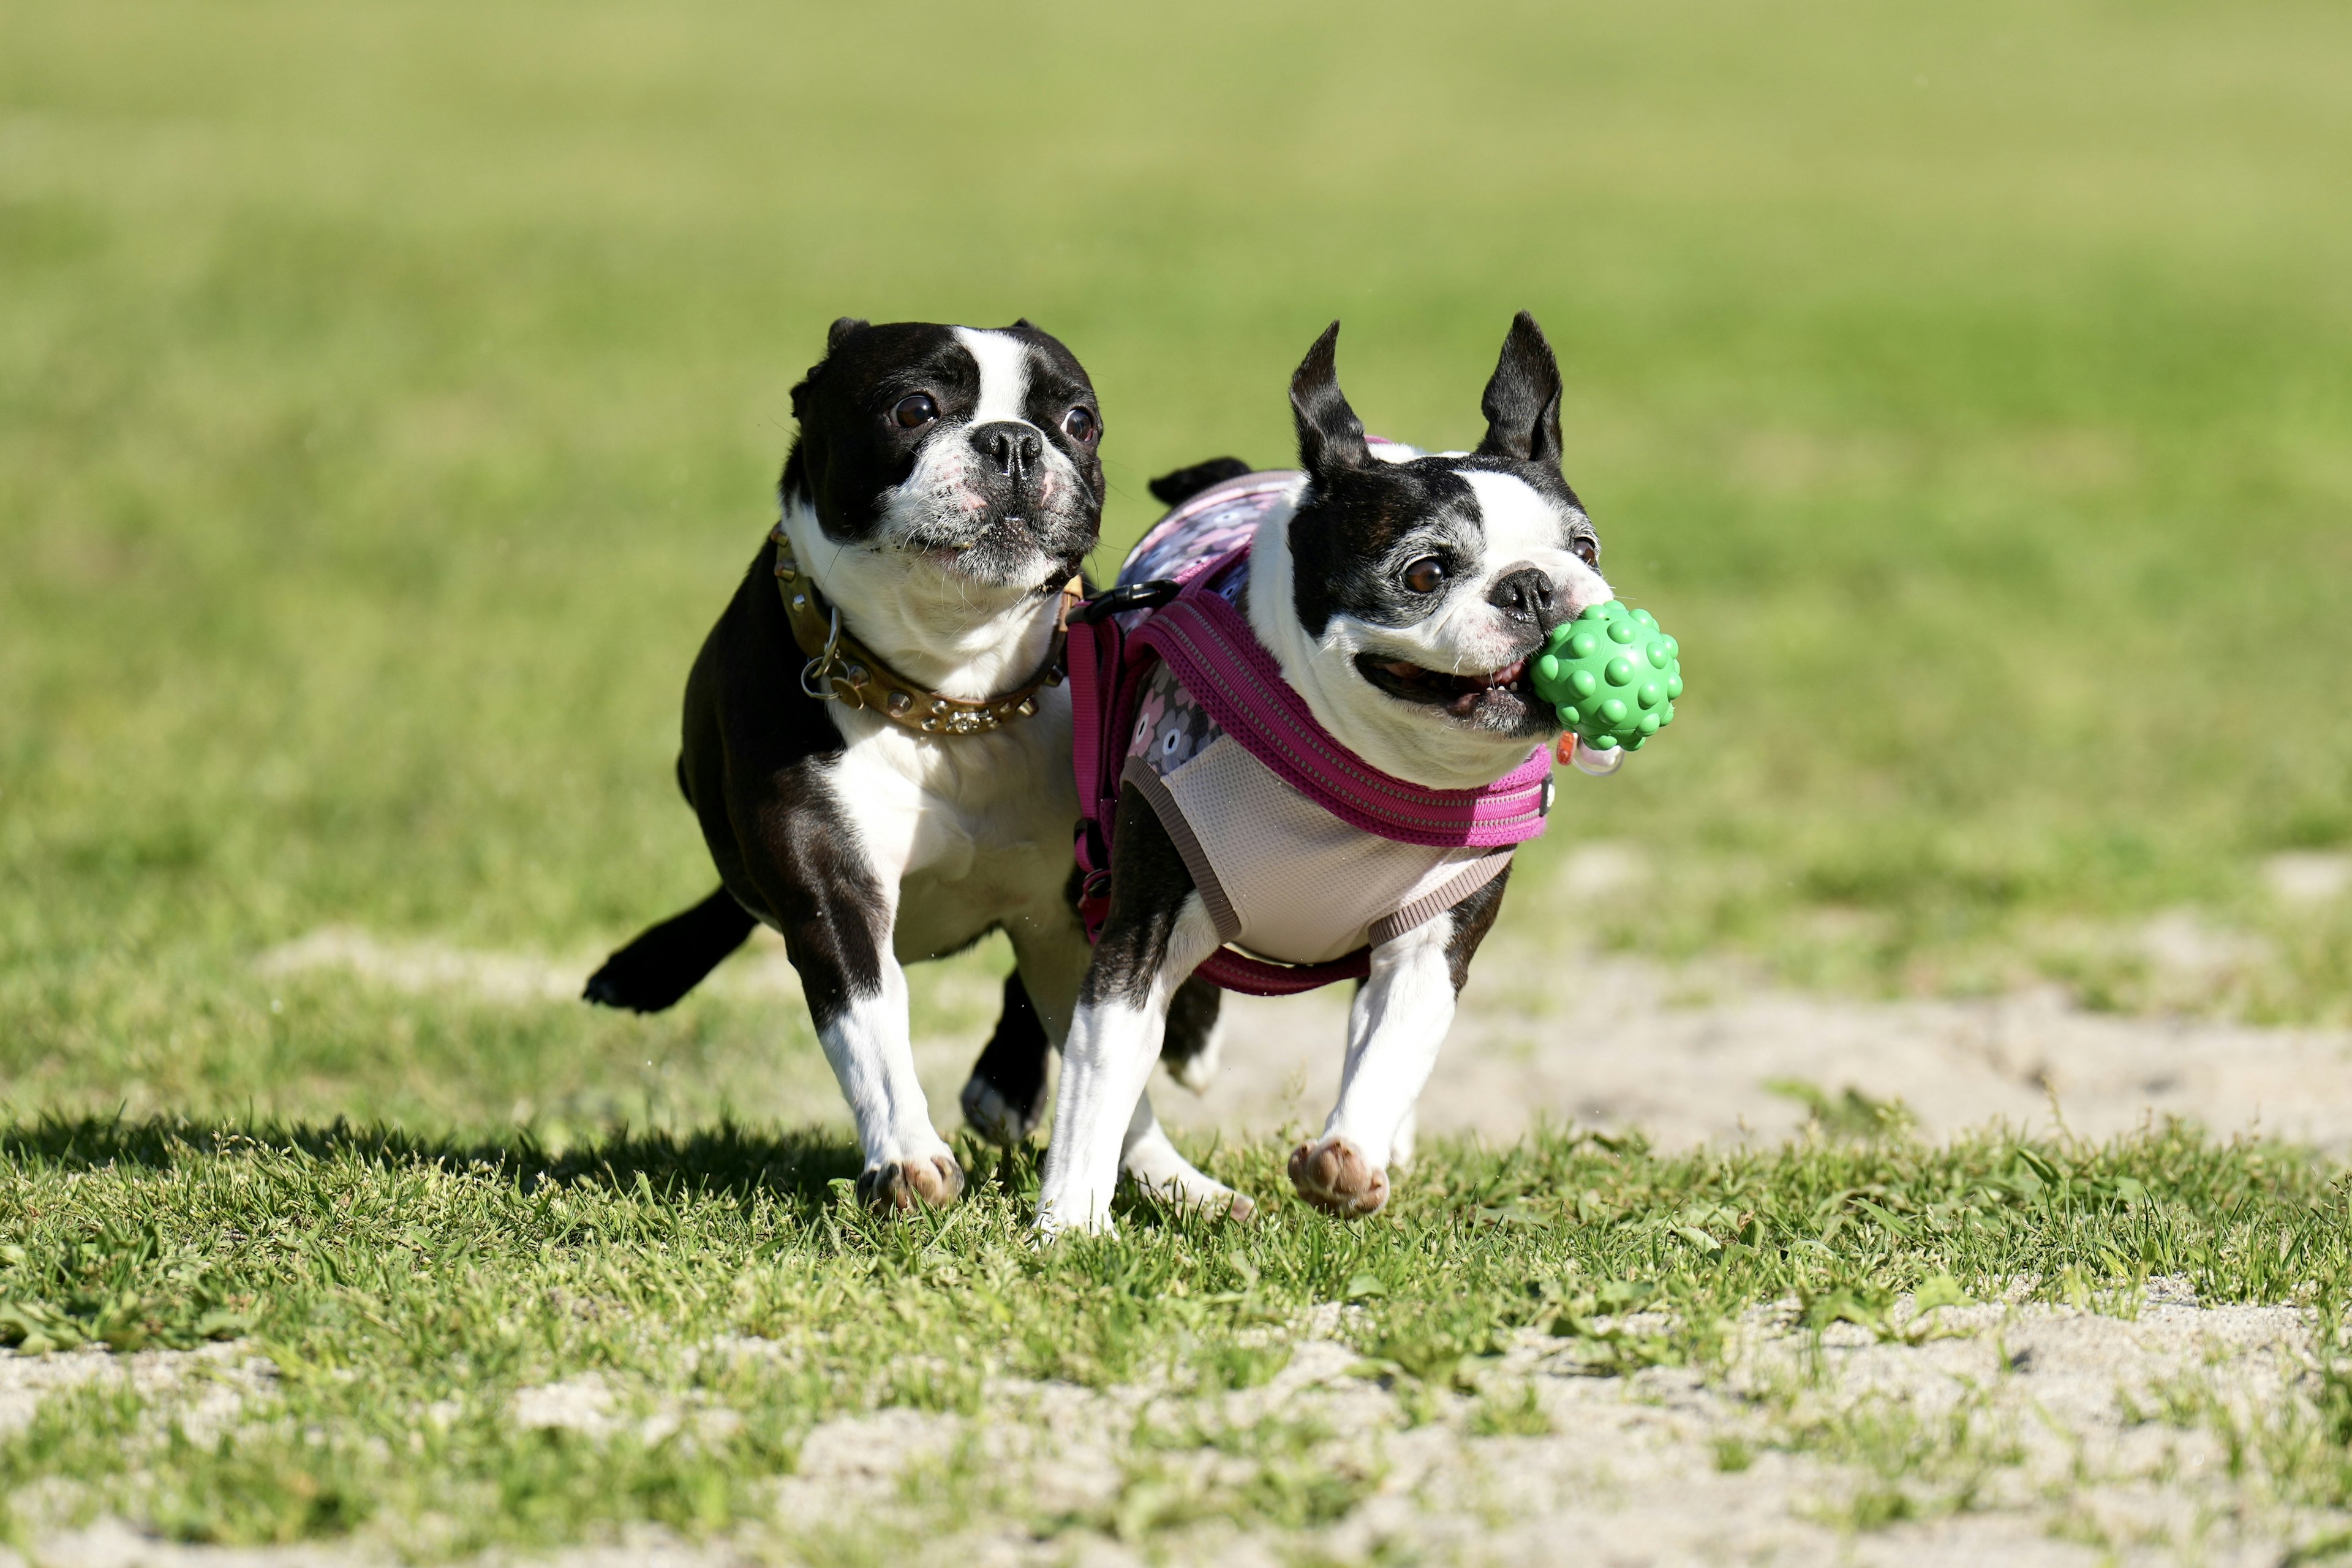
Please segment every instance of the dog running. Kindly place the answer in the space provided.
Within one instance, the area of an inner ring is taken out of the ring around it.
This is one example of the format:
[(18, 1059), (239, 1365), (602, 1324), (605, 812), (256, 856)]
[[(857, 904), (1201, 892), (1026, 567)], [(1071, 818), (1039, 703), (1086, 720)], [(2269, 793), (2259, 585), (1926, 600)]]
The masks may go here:
[[(1290, 384), (1300, 470), (1255, 474), (1202, 465), (1215, 481), (1181, 504), (1136, 547), (1107, 602), (1119, 624), (1087, 658), (1109, 662), (1079, 696), (1077, 770), (1096, 842), (1080, 837), (1100, 936), (1067, 1037), (1036, 1219), (1041, 1233), (1111, 1229), (1110, 1201), (1121, 1169), (1171, 1202), (1243, 1214), (1246, 1202), (1166, 1150), (1143, 1090), (1181, 987), (1199, 973), (1269, 994), (1358, 976), (1339, 1096), (1321, 1134), (1293, 1152), (1288, 1173), (1302, 1199), (1340, 1216), (1376, 1213), (1412, 1149), (1413, 1103), (1433, 1068), (1470, 962), (1500, 910), (1513, 846), (1541, 832), (1553, 800), (1547, 751), (1560, 736), (1557, 711), (1532, 692), (1528, 663), (1553, 627), (1611, 598), (1593, 524), (1561, 473), (1560, 379), (1554, 354), (1532, 317), (1516, 319), (1481, 401), (1487, 430), (1474, 452), (1432, 454), (1369, 437), (1338, 384), (1335, 322), (1310, 349)], [(1622, 753), (1578, 753), (1591, 772), (1610, 771)]]

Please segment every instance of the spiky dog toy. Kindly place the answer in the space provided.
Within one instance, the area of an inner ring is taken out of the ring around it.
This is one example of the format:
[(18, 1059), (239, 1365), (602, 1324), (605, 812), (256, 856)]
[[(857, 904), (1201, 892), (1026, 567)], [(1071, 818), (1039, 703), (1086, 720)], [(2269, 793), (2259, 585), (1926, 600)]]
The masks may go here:
[(1664, 633), (1648, 610), (1630, 609), (1620, 600), (1588, 607), (1577, 620), (1556, 626), (1534, 664), (1533, 684), (1537, 696), (1559, 708), (1563, 725), (1594, 751), (1637, 750), (1674, 718), (1674, 703), (1684, 692), (1676, 639)]

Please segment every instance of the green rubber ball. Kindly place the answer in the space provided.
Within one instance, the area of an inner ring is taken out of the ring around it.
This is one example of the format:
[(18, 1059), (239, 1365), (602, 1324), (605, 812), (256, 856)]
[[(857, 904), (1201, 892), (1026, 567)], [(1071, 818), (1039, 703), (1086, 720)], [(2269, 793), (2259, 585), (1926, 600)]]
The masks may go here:
[(1534, 663), (1533, 684), (1538, 698), (1558, 707), (1563, 726), (1596, 751), (1637, 750), (1672, 721), (1684, 688), (1677, 640), (1663, 632), (1648, 610), (1630, 609), (1620, 600), (1588, 607), (1578, 619), (1555, 627)]

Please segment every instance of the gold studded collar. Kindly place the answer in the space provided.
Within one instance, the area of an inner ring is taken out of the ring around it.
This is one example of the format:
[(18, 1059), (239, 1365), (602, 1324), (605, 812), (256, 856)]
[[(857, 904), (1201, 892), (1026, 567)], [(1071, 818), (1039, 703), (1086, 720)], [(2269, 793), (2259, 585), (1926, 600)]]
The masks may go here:
[(796, 645), (808, 658), (801, 672), (802, 689), (811, 697), (875, 711), (912, 731), (957, 736), (988, 732), (1036, 713), (1038, 690), (1063, 682), (1068, 613), (1084, 598), (1081, 580), (1074, 575), (1061, 591), (1052, 641), (1042, 667), (1031, 679), (1010, 692), (980, 700), (944, 695), (905, 678), (875, 655), (844, 628), (838, 606), (826, 604), (813, 580), (801, 570), (781, 521), (770, 533), (776, 549), (774, 574)]

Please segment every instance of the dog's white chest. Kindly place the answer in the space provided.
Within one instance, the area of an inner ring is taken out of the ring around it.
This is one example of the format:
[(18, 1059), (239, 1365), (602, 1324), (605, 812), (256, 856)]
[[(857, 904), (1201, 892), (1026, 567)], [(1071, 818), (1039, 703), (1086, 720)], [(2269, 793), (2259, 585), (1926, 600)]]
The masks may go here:
[(1069, 845), (1077, 812), (1075, 783), (1069, 769), (1070, 710), (1066, 691), (1049, 690), (1034, 720), (992, 734), (934, 738), (916, 736), (867, 714), (843, 715), (852, 742), (832, 772), (832, 786), (861, 839), (877, 879), (898, 889), (895, 946), (903, 961), (913, 961), (961, 947), (992, 925), (1040, 918), (1061, 899), (1070, 863)]

